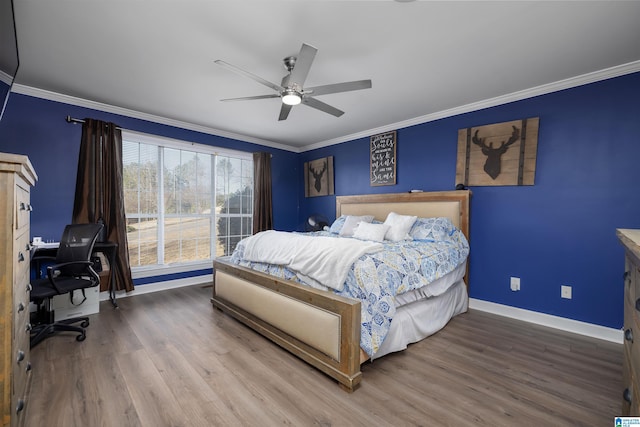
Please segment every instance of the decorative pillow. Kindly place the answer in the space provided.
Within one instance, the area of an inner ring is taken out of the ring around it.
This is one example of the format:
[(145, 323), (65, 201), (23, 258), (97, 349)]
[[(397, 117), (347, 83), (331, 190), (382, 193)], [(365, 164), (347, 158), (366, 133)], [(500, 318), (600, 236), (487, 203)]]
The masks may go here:
[(340, 236), (353, 236), (354, 230), (357, 225), (361, 222), (370, 223), (372, 222), (374, 217), (371, 215), (366, 215), (364, 216), (347, 216), (343, 226), (339, 233)]
[(433, 217), (431, 218), (418, 218), (410, 230), (409, 235), (415, 240), (430, 240), (439, 241), (444, 240), (454, 232), (456, 228), (448, 217)]
[(342, 228), (344, 224), (346, 219), (346, 215), (342, 215), (333, 222), (329, 230), (331, 233), (338, 234)]
[(417, 219), (417, 216), (400, 215), (390, 211), (384, 223), (389, 226), (385, 236), (385, 240), (398, 241), (411, 239), (408, 233), (411, 228)]
[(353, 236), (355, 238), (363, 240), (369, 240), (373, 241), (382, 242), (389, 227), (388, 225), (382, 223), (378, 224), (369, 223), (365, 222), (360, 222), (355, 229)]

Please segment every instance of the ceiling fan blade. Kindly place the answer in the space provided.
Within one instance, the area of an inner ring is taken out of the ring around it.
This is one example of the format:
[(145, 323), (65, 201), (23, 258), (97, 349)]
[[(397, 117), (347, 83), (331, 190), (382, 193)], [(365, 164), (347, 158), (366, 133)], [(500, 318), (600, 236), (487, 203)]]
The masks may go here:
[(372, 84), (371, 80), (362, 80), (358, 81), (355, 81), (333, 84), (318, 86), (309, 88), (305, 88), (305, 93), (309, 93), (314, 96), (343, 92), (366, 89), (371, 88)]
[(302, 102), (306, 105), (337, 117), (339, 117), (344, 114), (344, 112), (323, 102), (311, 97), (304, 97)]
[(215, 63), (224, 67), (236, 73), (244, 76), (254, 80), (268, 87), (269, 87), (278, 92), (281, 92), (284, 88), (274, 83), (268, 81), (260, 77), (221, 60), (214, 60)]
[(282, 104), (278, 121), (286, 120), (292, 108), (292, 106), (287, 104), (282, 103)]
[(270, 94), (268, 95), (263, 95), (244, 97), (222, 99), (219, 101), (234, 101), (253, 100), (261, 99), (276, 98), (280, 98), (280, 94)]
[(303, 43), (300, 51), (296, 59), (296, 61), (290, 77), (289, 82), (298, 84), (302, 88), (306, 79), (318, 49), (314, 47)]

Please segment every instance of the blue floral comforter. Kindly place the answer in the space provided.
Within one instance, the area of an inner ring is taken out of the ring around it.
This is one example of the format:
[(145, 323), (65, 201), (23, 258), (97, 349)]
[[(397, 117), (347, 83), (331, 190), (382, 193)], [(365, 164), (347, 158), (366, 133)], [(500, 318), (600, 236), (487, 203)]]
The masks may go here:
[[(361, 347), (370, 357), (376, 353), (387, 334), (396, 310), (394, 302), (395, 296), (425, 286), (452, 271), (466, 260), (469, 253), (469, 245), (463, 233), (455, 227), (450, 227), (446, 232), (436, 235), (418, 236), (412, 240), (397, 242), (383, 241), (384, 250), (376, 253), (363, 255), (352, 266), (342, 291), (324, 288), (341, 296), (361, 300)], [(244, 241), (240, 241), (231, 258), (231, 262), (281, 278), (292, 280), (304, 284), (295, 274), (282, 266), (253, 262), (243, 261)], [(326, 231), (320, 231), (306, 234), (345, 238)]]

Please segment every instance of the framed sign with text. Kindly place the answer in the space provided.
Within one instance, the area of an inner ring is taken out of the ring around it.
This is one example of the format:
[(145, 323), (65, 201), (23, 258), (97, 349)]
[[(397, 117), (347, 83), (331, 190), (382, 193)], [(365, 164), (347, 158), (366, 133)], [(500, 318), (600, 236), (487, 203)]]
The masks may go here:
[(371, 136), (370, 141), (370, 186), (396, 185), (396, 131), (391, 131), (381, 134)]

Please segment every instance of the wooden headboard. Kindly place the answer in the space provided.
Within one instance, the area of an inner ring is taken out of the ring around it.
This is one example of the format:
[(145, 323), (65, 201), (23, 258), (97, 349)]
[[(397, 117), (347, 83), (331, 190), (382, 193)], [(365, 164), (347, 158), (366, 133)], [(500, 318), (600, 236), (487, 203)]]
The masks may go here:
[(393, 212), (404, 215), (414, 215), (420, 217), (449, 217), (454, 225), (460, 229), (469, 241), (469, 205), (471, 193), (469, 190), (457, 190), (455, 191), (404, 193), (380, 194), (341, 196), (336, 196), (336, 218), (342, 215), (374, 215), (375, 219), (381, 221), (385, 220), (389, 212)]

